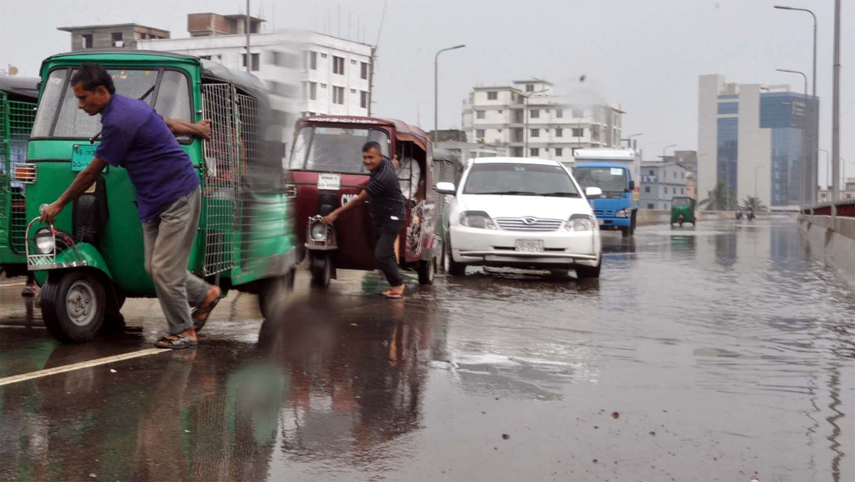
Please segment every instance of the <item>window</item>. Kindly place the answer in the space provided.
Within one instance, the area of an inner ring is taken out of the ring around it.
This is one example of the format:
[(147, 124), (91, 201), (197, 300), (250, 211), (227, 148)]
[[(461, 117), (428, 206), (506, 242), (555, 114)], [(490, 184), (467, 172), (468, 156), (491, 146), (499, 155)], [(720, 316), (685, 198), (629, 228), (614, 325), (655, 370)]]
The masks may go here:
[(651, 169), (650, 171), (649, 169), (649, 175), (653, 176), (654, 174), (655, 176), (655, 171)]
[(676, 180), (677, 176), (677, 172), (675, 170), (673, 173), (673, 176)]
[(320, 85), (322, 89), (326, 89), (327, 88), (327, 84), (325, 83), (321, 83)]
[(345, 71), (345, 67), (344, 58), (335, 56), (333, 56), (333, 73), (339, 75), (344, 75)]
[(718, 114), (738, 114), (739, 110), (739, 102), (728, 102), (724, 103), (718, 103)]
[(666, 187), (664, 187), (664, 193), (667, 194), (668, 194), (668, 188)]
[(502, 114), (503, 112), (503, 110), (498, 110), (498, 114)]
[(575, 137), (579, 138), (584, 136), (584, 128), (573, 128), (572, 131), (572, 136)]
[(199, 58), (205, 60), (212, 60), (212, 56), (210, 55), (200, 55)]
[(523, 155), (523, 148), (521, 147), (514, 147), (512, 151), (513, 155), (513, 157), (522, 157)]
[[(251, 53), (251, 71), (260, 71), (260, 53)], [(246, 54), (242, 54), (242, 67), (246, 67), (247, 63), (247, 59)]]
[(539, 129), (531, 129), (531, 137), (535, 138), (539, 137), (540, 131), (539, 133)]
[(112, 45), (115, 47), (123, 47), (123, 34), (120, 32), (113, 32), (115, 33), (111, 33), (111, 37)]
[(355, 94), (356, 93), (356, 89), (350, 89), (351, 94)]
[(316, 100), (317, 98), (317, 83), (315, 82), (308, 82), (308, 95), (310, 100)]
[(485, 130), (483, 129), (476, 129), (476, 138), (484, 138), (485, 136)]
[(322, 53), (320, 54), (322, 59), (324, 59), (328, 57), (328, 54), (324, 53)]
[(555, 148), (555, 156), (558, 157), (562, 157), (563, 155), (563, 148)]
[(361, 62), (360, 77), (362, 79), (368, 79), (369, 65), (369, 64), (365, 62)]
[(557, 109), (556, 112), (556, 118), (563, 118), (563, 110), (561, 109)]
[(317, 52), (311, 51), (309, 53), (309, 68), (312, 70), (317, 70)]
[(494, 91), (488, 91), (487, 94), (487, 99), (490, 100), (497, 100), (498, 96), (498, 92)]
[(81, 35), (82, 43), (82, 49), (89, 49), (93, 48), (93, 35), (91, 34), (83, 34)]
[(351, 60), (351, 65), (356, 65), (357, 63), (357, 61), (355, 60)]
[(344, 87), (333, 86), (333, 103), (335, 104), (344, 105)]
[(555, 131), (555, 136), (558, 137), (563, 137), (563, 129), (561, 128), (556, 128)]
[(369, 103), (369, 93), (365, 91), (361, 91), (360, 96), (360, 107), (363, 108), (367, 108)]
[(685, 177), (685, 172), (681, 172), (681, 179), (685, 179), (686, 175)]
[(515, 110), (514, 113), (514, 122), (517, 123), (523, 123), (524, 121), (523, 111), (521, 110)]
[(650, 186), (645, 186), (645, 191), (646, 193), (650, 193)]
[(534, 85), (532, 84), (527, 84), (526, 87), (526, 91), (527, 93), (535, 91), (534, 90)]
[(535, 109), (531, 109), (533, 110), (530, 110), (530, 118), (532, 119), (539, 118), (539, 110)]
[(290, 167), (296, 169), (302, 169), (326, 172), (365, 173), (360, 156), (353, 156), (354, 152), (358, 153), (363, 145), (370, 140), (380, 143), (382, 154), (389, 155), (389, 140), (387, 134), (381, 131), (368, 129), (312, 126), (304, 126), (299, 132), (295, 141), (290, 160)]
[(481, 110), (477, 110), (479, 111), (476, 111), (476, 118), (479, 119), (485, 119), (485, 111)]
[(685, 189), (683, 188), (681, 188), (681, 194), (685, 194)]
[(515, 163), (486, 163), (472, 164), (463, 189), (463, 194), (482, 195), (500, 194), (509, 192), (518, 193), (529, 193), (529, 195), (540, 195), (547, 194), (558, 197), (576, 198), (581, 197), (574, 183), (565, 168), (556, 164), (550, 165)]
[(530, 148), (530, 156), (535, 157), (539, 156), (539, 148)]
[(650, 203), (648, 203), (647, 206), (648, 209), (654, 209), (654, 204)]
[(584, 117), (584, 113), (583, 109), (579, 108), (574, 108), (573, 107), (572, 112), (573, 117), (578, 118)]

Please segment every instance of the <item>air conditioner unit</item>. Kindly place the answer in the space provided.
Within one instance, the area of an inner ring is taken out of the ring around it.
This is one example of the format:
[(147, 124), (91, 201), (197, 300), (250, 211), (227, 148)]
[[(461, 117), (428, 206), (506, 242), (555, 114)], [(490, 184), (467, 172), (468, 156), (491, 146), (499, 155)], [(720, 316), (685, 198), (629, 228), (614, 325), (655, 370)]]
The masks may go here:
[(124, 46), (124, 41), (122, 40), (117, 40), (113, 42), (114, 47), (121, 48), (125, 47)]

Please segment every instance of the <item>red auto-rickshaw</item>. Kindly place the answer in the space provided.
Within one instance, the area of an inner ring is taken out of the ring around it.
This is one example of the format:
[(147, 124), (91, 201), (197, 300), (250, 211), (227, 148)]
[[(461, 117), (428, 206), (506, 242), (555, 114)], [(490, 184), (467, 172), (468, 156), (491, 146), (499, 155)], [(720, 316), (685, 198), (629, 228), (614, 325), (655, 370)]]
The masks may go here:
[(440, 240), (435, 234), (440, 215), (436, 210), (437, 195), (432, 189), (432, 144), (423, 130), (400, 121), (363, 117), (317, 115), (300, 119), (297, 124), (290, 159), (289, 195), (295, 199), (295, 230), (299, 237), (300, 257), (308, 256), (313, 285), (324, 288), (336, 277), (336, 269), (373, 270), (375, 265), (372, 226), (368, 206), (360, 206), (342, 215), (333, 226), (322, 223), (321, 218), (356, 197), (369, 180), (369, 173), (362, 164), (362, 146), (369, 141), (376, 141), (381, 145), (385, 156), (398, 159), (398, 175), (406, 202), (407, 216), (396, 247), (400, 268), (417, 271), (420, 284), (431, 284), (441, 251)]

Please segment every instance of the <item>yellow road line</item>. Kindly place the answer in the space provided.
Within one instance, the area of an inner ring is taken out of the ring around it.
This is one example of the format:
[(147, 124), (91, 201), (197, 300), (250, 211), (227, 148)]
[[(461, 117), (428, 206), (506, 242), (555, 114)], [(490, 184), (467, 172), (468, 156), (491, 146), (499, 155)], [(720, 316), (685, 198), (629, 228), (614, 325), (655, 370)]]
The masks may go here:
[(0, 386), (6, 385), (72, 371), (116, 362), (141, 357), (173, 351), (166, 349), (151, 348), (134, 352), (68, 365), (4, 378), (0, 379)]

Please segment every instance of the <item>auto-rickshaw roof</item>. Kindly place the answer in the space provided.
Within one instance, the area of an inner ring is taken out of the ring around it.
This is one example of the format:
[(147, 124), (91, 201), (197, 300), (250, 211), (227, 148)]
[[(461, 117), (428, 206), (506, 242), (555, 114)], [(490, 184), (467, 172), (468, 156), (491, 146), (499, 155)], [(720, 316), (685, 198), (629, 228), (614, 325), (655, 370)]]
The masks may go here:
[(97, 61), (98, 56), (108, 55), (112, 56), (111, 61), (132, 60), (156, 60), (164, 57), (173, 59), (189, 61), (201, 66), (202, 77), (208, 80), (230, 82), (245, 90), (259, 94), (265, 92), (265, 86), (258, 78), (251, 74), (229, 68), (219, 63), (202, 59), (198, 57), (178, 53), (152, 50), (132, 50), (116, 48), (114, 49), (90, 49), (53, 55), (44, 60), (43, 64), (49, 61), (66, 58), (95, 56), (97, 58), (92, 61)]
[(38, 96), (38, 84), (40, 79), (35, 77), (0, 77), (0, 90), (8, 93), (34, 100), (36, 100)]
[(305, 122), (312, 123), (319, 122), (350, 125), (354, 124), (393, 127), (399, 140), (413, 142), (425, 151), (429, 150), (430, 141), (426, 133), (418, 127), (409, 125), (402, 121), (394, 119), (383, 119), (370, 117), (354, 116), (318, 115), (312, 115), (300, 119), (301, 122)]

